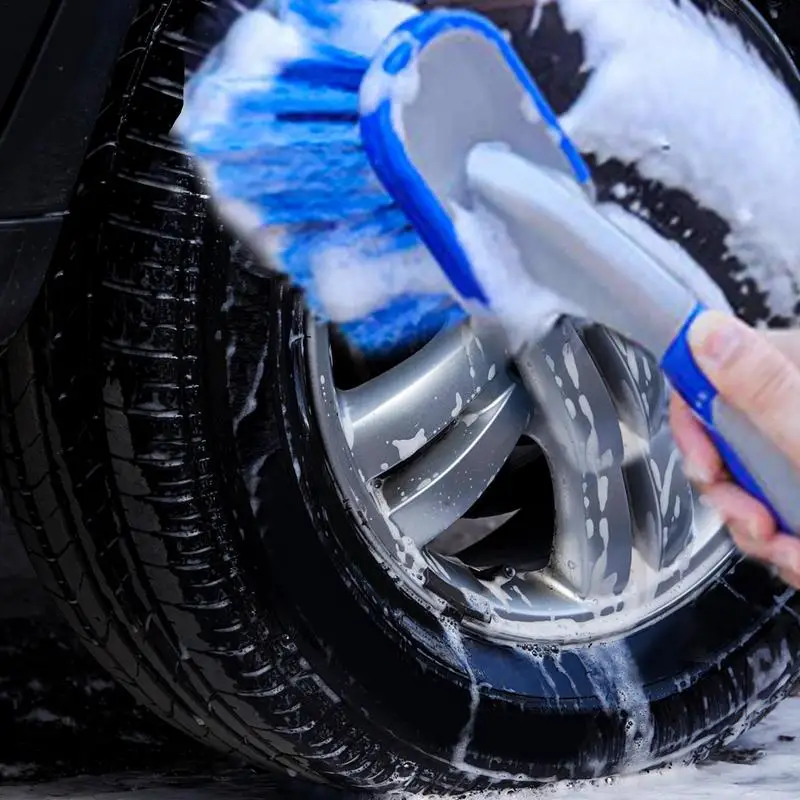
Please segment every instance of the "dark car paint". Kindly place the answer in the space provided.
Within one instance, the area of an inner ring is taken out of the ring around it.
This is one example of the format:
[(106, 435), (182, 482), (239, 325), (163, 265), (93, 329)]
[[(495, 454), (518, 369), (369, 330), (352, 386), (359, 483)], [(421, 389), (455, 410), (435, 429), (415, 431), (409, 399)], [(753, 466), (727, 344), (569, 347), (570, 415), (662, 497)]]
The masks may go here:
[(67, 213), (79, 171), (123, 37), (130, 27), (139, 4), (135, 0), (0, 0), (0, 343), (5, 343), (23, 322), (37, 296), (56, 245), (63, 218)]

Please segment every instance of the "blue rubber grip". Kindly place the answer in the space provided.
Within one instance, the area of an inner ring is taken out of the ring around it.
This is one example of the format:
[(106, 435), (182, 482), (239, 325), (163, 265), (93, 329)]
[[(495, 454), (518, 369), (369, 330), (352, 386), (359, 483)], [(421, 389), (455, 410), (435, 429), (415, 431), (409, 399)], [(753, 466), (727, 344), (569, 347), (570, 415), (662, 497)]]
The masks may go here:
[(714, 417), (715, 402), (719, 393), (698, 366), (691, 351), (688, 339), (689, 332), (697, 318), (708, 309), (702, 304), (697, 305), (662, 358), (661, 366), (673, 387), (692, 409), (705, 426), (730, 474), (739, 486), (762, 503), (772, 514), (781, 529), (786, 532), (795, 532), (792, 527), (776, 510), (767, 495), (745, 465), (739, 455), (715, 426)]

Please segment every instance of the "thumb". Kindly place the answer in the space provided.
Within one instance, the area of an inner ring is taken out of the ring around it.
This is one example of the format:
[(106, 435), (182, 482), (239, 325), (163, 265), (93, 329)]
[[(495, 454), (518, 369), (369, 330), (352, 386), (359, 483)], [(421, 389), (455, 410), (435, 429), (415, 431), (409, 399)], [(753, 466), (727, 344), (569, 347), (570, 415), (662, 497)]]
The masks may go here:
[(800, 370), (764, 335), (735, 318), (721, 312), (711, 311), (700, 316), (689, 331), (689, 342), (698, 365), (729, 404), (743, 412), (796, 463), (800, 463)]

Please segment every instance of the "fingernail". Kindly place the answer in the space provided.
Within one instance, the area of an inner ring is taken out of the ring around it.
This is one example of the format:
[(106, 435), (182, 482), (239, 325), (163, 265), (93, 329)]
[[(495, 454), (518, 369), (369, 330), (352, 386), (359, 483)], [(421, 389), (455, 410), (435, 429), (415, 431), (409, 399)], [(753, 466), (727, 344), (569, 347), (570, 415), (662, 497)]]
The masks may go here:
[(730, 316), (716, 312), (709, 312), (700, 316), (689, 331), (689, 340), (693, 353), (701, 365), (705, 365), (716, 369), (724, 366), (736, 358), (742, 347), (744, 340), (740, 323)]

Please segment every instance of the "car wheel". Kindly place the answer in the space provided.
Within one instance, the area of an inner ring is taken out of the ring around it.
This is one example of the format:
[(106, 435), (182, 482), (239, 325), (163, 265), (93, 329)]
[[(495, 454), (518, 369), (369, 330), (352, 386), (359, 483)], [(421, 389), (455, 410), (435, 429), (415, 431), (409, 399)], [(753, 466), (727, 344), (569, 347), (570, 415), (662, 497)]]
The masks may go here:
[[(800, 600), (765, 570), (738, 558), (723, 527), (685, 481), (665, 421), (666, 386), (648, 354), (604, 331), (562, 324), (526, 362), (549, 399), (546, 410), (531, 403), (500, 343), (466, 326), (436, 336), (421, 349), (391, 363), (363, 363), (305, 313), (299, 297), (257, 265), (215, 222), (188, 160), (168, 135), (180, 110), (186, 54), (196, 60), (218, 32), (187, 36), (200, 3), (161, 0), (145, 4), (130, 34), (83, 170), (57, 257), (35, 310), (1, 361), (3, 481), (12, 512), (43, 583), (90, 650), (132, 694), (179, 728), (223, 751), (317, 781), (375, 790), (455, 791), (607, 776), (701, 755), (750, 726), (788, 692), (798, 674)], [(723, 258), (724, 226), (690, 201), (609, 162), (595, 167), (601, 190), (624, 178), (666, 236), (688, 226), (700, 231), (687, 245), (750, 320), (779, 322), (757, 291), (738, 296), (729, 261)], [(547, 7), (536, 36), (529, 38), (530, 3), (475, 3), (513, 33), (520, 51), (563, 109), (579, 88), (580, 40), (564, 31), (556, 4)], [(794, 65), (747, 4), (721, 3), (796, 90)], [(608, 467), (599, 475), (583, 472), (563, 454), (571, 446), (608, 454)], [(788, 5), (770, 3), (779, 25)]]

